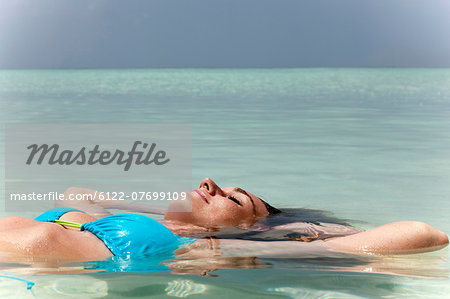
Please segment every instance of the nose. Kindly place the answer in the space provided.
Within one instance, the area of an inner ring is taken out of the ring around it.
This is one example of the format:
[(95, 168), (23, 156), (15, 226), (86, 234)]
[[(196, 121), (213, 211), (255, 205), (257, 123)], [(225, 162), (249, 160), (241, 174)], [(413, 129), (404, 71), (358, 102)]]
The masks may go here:
[(219, 194), (223, 195), (223, 191), (222, 190), (212, 179), (208, 178), (204, 178), (201, 182), (199, 189), (202, 189), (212, 196)]

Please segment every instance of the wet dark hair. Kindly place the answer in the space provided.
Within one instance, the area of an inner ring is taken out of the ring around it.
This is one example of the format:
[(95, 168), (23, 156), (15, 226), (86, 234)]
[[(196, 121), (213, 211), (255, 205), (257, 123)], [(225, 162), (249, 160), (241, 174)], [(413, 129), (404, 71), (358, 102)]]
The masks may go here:
[(282, 211), (272, 206), (260, 198), (258, 196), (258, 198), (265, 206), (268, 212), (268, 215), (271, 216), (276, 215), (282, 213)]
[(269, 227), (297, 222), (303, 222), (316, 224), (323, 223), (329, 223), (338, 224), (346, 226), (351, 226), (350, 223), (354, 223), (354, 220), (340, 218), (335, 216), (332, 212), (322, 210), (302, 208), (284, 208), (280, 210), (269, 205), (270, 211), (268, 207), (269, 216), (259, 220), (258, 223)]
[(301, 222), (310, 224), (313, 229), (315, 225), (321, 227), (321, 223), (329, 223), (338, 224), (352, 227), (350, 223), (355, 223), (355, 221), (340, 218), (335, 216), (329, 211), (301, 208), (284, 208), (280, 210), (261, 200), (265, 205), (269, 215), (260, 219), (252, 226), (246, 229), (235, 227), (225, 227), (213, 232), (200, 232), (190, 236), (198, 238), (211, 237), (222, 239), (238, 239), (260, 241), (278, 241), (293, 240), (310, 242), (317, 239), (316, 235), (289, 229), (278, 229), (274, 230), (271, 228), (278, 226), (293, 223)]
[(333, 216), (331, 212), (327, 211), (311, 209), (299, 208), (285, 208), (282, 210), (275, 208), (259, 197), (258, 198), (265, 206), (268, 212), (268, 217), (260, 219), (259, 223), (263, 223), (270, 226), (274, 225), (278, 225), (301, 221), (311, 223), (318, 223), (323, 222), (339, 224), (343, 225), (350, 226), (348, 219), (343, 219)]
[(321, 223), (329, 223), (338, 224), (351, 227), (350, 222), (355, 222), (348, 219), (338, 218), (328, 211), (302, 208), (284, 208), (281, 210), (274, 207), (262, 199), (258, 197), (265, 206), (268, 212), (267, 217), (262, 217), (252, 226), (246, 229), (235, 227), (227, 227), (221, 228), (217, 231), (201, 232), (194, 233), (191, 237), (199, 238), (212, 237), (222, 239), (239, 239), (261, 241), (280, 241), (289, 240), (306, 241), (308, 242), (317, 239), (317, 236), (307, 234), (293, 230), (272, 230), (273, 227), (298, 222), (308, 223), (314, 226), (321, 226)]

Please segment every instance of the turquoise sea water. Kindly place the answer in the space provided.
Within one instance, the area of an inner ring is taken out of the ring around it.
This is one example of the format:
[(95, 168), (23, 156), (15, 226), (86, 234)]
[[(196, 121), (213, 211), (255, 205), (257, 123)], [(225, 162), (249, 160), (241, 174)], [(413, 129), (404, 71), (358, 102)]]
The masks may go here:
[[(357, 227), (367, 229), (389, 222), (403, 220), (425, 221), (450, 235), (450, 69), (441, 69), (170, 69), (166, 70), (48, 70), (0, 71), (0, 111), (2, 130), (7, 123), (99, 123), (193, 124), (193, 188), (205, 177), (212, 177), (220, 186), (239, 186), (259, 195), (279, 207), (302, 207), (332, 211), (336, 217), (348, 219)], [(249, 262), (243, 258), (227, 268), (259, 268), (255, 269), (223, 269), (210, 272), (211, 276), (181, 275), (166, 272), (145, 274), (71, 274), (20, 276), (36, 282), (35, 295), (39, 298), (67, 294), (92, 296), (137, 297), (151, 294), (158, 295), (199, 297), (216, 294), (220, 297), (241, 296), (251, 297), (276, 296), (297, 298), (324, 297), (444, 297), (450, 293), (448, 250), (444, 249), (435, 253), (388, 257), (377, 263), (364, 263), (341, 260), (272, 259)], [(29, 294), (22, 282), (0, 278), (0, 294)], [(4, 129), (1, 133), (1, 175), (4, 180)]]

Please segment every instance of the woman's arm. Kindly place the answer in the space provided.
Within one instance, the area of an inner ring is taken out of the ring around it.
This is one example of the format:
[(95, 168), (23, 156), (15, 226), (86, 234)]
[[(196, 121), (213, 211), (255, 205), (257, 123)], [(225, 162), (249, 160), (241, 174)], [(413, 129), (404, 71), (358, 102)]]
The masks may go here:
[(367, 231), (344, 237), (332, 239), (325, 242), (330, 246), (339, 251), (363, 253), (394, 254), (403, 254), (425, 252), (437, 250), (448, 245), (448, 238), (446, 234), (424, 223), (415, 221), (403, 221), (386, 224), (381, 226)]
[(285, 241), (257, 241), (230, 239), (207, 239), (197, 241), (185, 250), (177, 253), (177, 254), (189, 256), (207, 256), (211, 255), (228, 257), (233, 256), (255, 256), (263, 258), (278, 257), (292, 258), (297, 257), (316, 257), (320, 256), (335, 257), (339, 257), (346, 253), (359, 254), (406, 254), (432, 251), (440, 249), (448, 245), (448, 239), (445, 234), (424, 223), (412, 221), (402, 221), (388, 224), (366, 231), (344, 237), (339, 237), (323, 241), (319, 240), (311, 242)]
[(231, 239), (200, 239), (188, 246), (175, 252), (178, 257), (186, 258), (223, 257), (245, 257), (274, 258), (294, 258), (321, 257), (325, 256), (340, 257), (347, 254), (332, 251), (323, 241), (304, 242), (294, 241), (260, 241)]

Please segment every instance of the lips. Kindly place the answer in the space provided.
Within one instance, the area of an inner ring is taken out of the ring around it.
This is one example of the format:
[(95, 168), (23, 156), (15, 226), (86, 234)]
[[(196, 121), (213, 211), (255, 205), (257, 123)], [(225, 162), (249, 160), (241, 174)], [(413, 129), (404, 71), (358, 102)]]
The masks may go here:
[(207, 198), (204, 193), (197, 189), (196, 190), (192, 190), (192, 192), (194, 192), (201, 196), (208, 205), (209, 203), (209, 202)]

